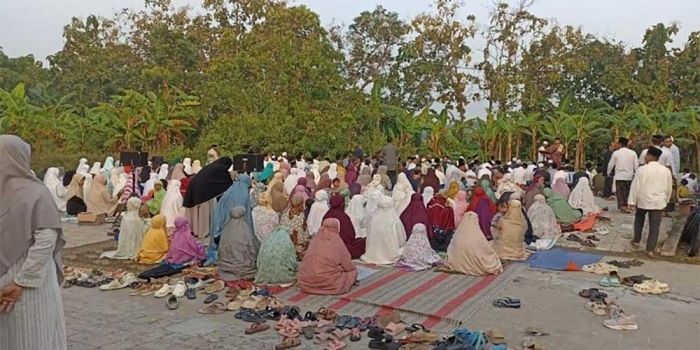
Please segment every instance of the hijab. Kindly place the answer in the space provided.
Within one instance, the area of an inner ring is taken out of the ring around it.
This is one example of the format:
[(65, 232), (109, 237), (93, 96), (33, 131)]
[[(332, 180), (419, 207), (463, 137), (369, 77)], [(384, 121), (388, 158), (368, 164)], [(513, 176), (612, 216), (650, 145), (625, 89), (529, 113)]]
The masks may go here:
[(252, 212), (254, 233), (259, 242), (264, 242), (272, 231), (279, 225), (280, 220), (280, 216), (271, 206), (270, 193), (262, 193), (258, 199), (258, 205), (253, 208)]
[(401, 173), (398, 175), (397, 182), (392, 193), (392, 198), (394, 201), (394, 207), (397, 215), (400, 215), (408, 206), (411, 200), (411, 195), (415, 192), (405, 173)]
[(539, 183), (539, 179), (543, 177), (536, 175), (533, 179), (533, 183), (530, 184), (526, 192), (523, 197), (523, 205), (527, 211), (534, 202), (534, 197), (539, 194), (542, 194), (542, 190), (544, 189), (544, 185)]
[(584, 216), (600, 213), (601, 209), (595, 202), (595, 199), (592, 191), (590, 187), (590, 183), (587, 177), (580, 177), (577, 184), (571, 193), (568, 200), (569, 203), (573, 208), (582, 210)]
[(282, 213), (288, 207), (288, 203), (289, 199), (285, 192), (284, 184), (281, 182), (274, 182), (270, 188), (270, 194), (271, 206), (274, 211), (278, 213)]
[[(216, 252), (217, 246), (216, 241), (227, 224), (231, 217), (231, 212), (233, 208), (239, 206), (243, 208), (246, 220), (249, 226), (250, 231), (253, 232), (252, 207), (250, 195), (250, 189), (252, 180), (247, 174), (242, 174), (237, 177), (235, 182), (226, 190), (217, 203), (212, 215), (210, 235), (211, 233), (211, 242), (209, 248), (209, 254), (208, 258), (211, 260), (216, 260)], [(225, 158), (221, 158), (215, 162)]]
[(146, 225), (143, 219), (139, 216), (139, 212), (142, 202), (138, 197), (130, 197), (126, 203), (126, 211), (121, 219), (119, 227), (119, 237), (117, 250), (105, 252), (99, 256), (112, 259), (134, 259), (137, 255), (141, 246), (146, 230)]
[(43, 182), (49, 191), (55, 203), (60, 211), (65, 211), (66, 202), (63, 197), (65, 190), (61, 181), (59, 178), (59, 169), (54, 167), (49, 167), (45, 173)]
[(83, 186), (80, 185), (80, 181), (84, 179), (84, 176), (81, 174), (75, 174), (72, 178), (65, 196), (66, 199), (69, 200), (74, 197), (82, 199), (84, 198), (84, 191)]
[(86, 203), (88, 211), (97, 214), (106, 214), (109, 216), (115, 211), (119, 198), (114, 198), (108, 190), (107, 187), (107, 181), (103, 174), (96, 174), (93, 180)]
[(329, 197), (328, 193), (324, 190), (320, 190), (315, 193), (315, 201), (310, 208), (310, 210), (307, 219), (307, 225), (308, 231), (310, 236), (314, 236), (318, 231), (321, 227), (324, 217), (329, 210), (328, 201)]
[(183, 161), (183, 170), (186, 175), (193, 175), (193, 171), (192, 162), (191, 158), (185, 158)]
[(161, 164), (158, 174), (158, 179), (162, 180), (166, 180), (168, 176), (169, 172), (169, 165), (167, 164)]
[(360, 174), (357, 179), (356, 182), (360, 184), (362, 186), (367, 186), (372, 180), (371, 169), (368, 167), (364, 167), (366, 168), (361, 169)]
[(409, 205), (400, 216), (400, 219), (404, 227), (404, 230), (407, 234), (407, 238), (410, 239), (410, 235), (413, 231), (414, 226), (419, 224), (424, 225), (427, 229), (426, 233), (428, 237), (432, 237), (432, 226), (428, 216), (428, 213), (426, 207), (423, 203), (423, 199), (422, 195), (418, 193), (414, 193), (411, 197), (411, 200)]
[(422, 189), (425, 189), (427, 187), (432, 187), (435, 193), (440, 191), (440, 181), (436, 174), (435, 169), (430, 167), (427, 171), (426, 175), (423, 177), (422, 182)]
[(169, 228), (176, 227), (176, 219), (184, 215), (184, 209), (182, 205), (183, 199), (180, 191), (181, 183), (178, 179), (172, 179), (169, 184), (167, 190), (160, 206), (160, 214), (164, 216), (166, 220), (166, 227)]
[(567, 179), (560, 177), (556, 179), (554, 183), (551, 187), (554, 193), (556, 193), (567, 199), (569, 198), (571, 192), (567, 184), (566, 185), (566, 180)]
[(232, 185), (233, 181), (229, 169), (232, 164), (230, 157), (222, 157), (203, 168), (195, 176), (190, 179), (186, 193), (183, 199), (183, 206), (187, 208), (193, 208), (198, 205), (206, 202), (222, 194)]
[(137, 263), (144, 264), (152, 264), (161, 262), (165, 257), (169, 249), (169, 243), (167, 233), (165, 227), (165, 218), (160, 215), (156, 215), (151, 220), (151, 226), (144, 236), (139, 253), (135, 259)]
[(433, 188), (431, 187), (427, 187), (423, 189), (422, 197), (423, 199), (424, 206), (427, 207), (427, 206), (434, 196), (435, 192)]
[(448, 188), (445, 192), (445, 196), (450, 199), (454, 200), (456, 197), (460, 189), (459, 183), (454, 181), (449, 184)]
[(298, 266), (297, 256), (295, 247), (291, 239), (291, 233), (289, 229), (285, 227), (277, 227), (260, 246), (257, 258), (257, 271), (255, 279), (255, 283), (262, 284), (262, 283), (274, 285), (292, 283), (296, 280), (296, 273)]
[(62, 231), (62, 225), (58, 209), (51, 194), (41, 181), (33, 175), (30, 166), (31, 147), (19, 137), (12, 135), (0, 135), (0, 199), (0, 270), (0, 276), (4, 276), (31, 247), (34, 243), (34, 233), (40, 229), (53, 229), (57, 231), (57, 239), (53, 252), (53, 258), (57, 268), (58, 282), (62, 282), (62, 266), (60, 253), (65, 243)]
[(183, 216), (180, 216), (174, 220), (174, 224), (175, 230), (173, 231), (169, 249), (165, 260), (173, 264), (184, 264), (192, 262), (200, 262), (205, 259), (206, 253), (204, 245), (197, 241), (192, 234), (192, 230), (189, 219)]
[(432, 248), (429, 241), (426, 225), (419, 223), (414, 225), (412, 229), (405, 247), (399, 259), (395, 265), (413, 271), (417, 271), (426, 270), (441, 263), (442, 261), (440, 257)]
[(101, 163), (99, 162), (95, 162), (89, 172), (89, 174), (95, 176), (101, 173), (101, 168), (102, 170)]
[(88, 174), (90, 168), (88, 164), (88, 160), (86, 158), (82, 158), (79, 160), (79, 164), (77, 168), (76, 169), (76, 173), (84, 175)]
[(359, 258), (365, 251), (365, 240), (362, 238), (356, 238), (356, 234), (352, 220), (345, 212), (345, 201), (342, 195), (333, 195), (330, 199), (330, 207), (326, 214), (324, 215), (323, 220), (328, 219), (337, 219), (340, 223), (340, 236), (353, 259)]
[(72, 179), (76, 174), (77, 173), (73, 170), (69, 170), (65, 172), (65, 173), (62, 180), (62, 185), (67, 188), (70, 184), (72, 180)]
[(194, 160), (191, 171), (192, 171), (192, 174), (197, 174), (204, 168), (202, 168), (200, 160)]
[(517, 200), (510, 200), (509, 207), (505, 215), (499, 219), (497, 226), (501, 233), (494, 246), (497, 253), (501, 259), (516, 260), (524, 260), (529, 258), (530, 254), (525, 248), (525, 244), (524, 240), (528, 227), (527, 221), (520, 202)]
[(561, 228), (551, 207), (546, 202), (544, 195), (538, 193), (534, 198), (534, 202), (527, 211), (527, 215), (532, 225), (534, 235), (538, 236), (541, 239), (558, 239), (562, 233)]
[(256, 181), (260, 182), (264, 182), (271, 178), (274, 174), (274, 164), (271, 162), (266, 165), (261, 173), (257, 176)]
[(549, 188), (544, 188), (543, 193), (547, 201), (547, 204), (551, 207), (554, 212), (558, 222), (565, 225), (571, 224), (580, 221), (582, 215), (581, 211), (572, 208), (564, 197), (558, 194), (553, 192), (553, 190)]
[(290, 170), (290, 174), (285, 178), (284, 183), (284, 193), (291, 196), (292, 193), (294, 189), (297, 185), (300, 178), (298, 174), (299, 170), (296, 168)]
[(224, 280), (229, 280), (249, 279), (254, 278), (256, 271), (256, 264), (259, 248), (259, 243), (252, 230), (250, 229), (251, 225), (247, 221), (246, 213), (247, 209), (241, 206), (235, 206), (230, 210), (226, 225), (221, 232), (219, 241), (220, 251), (216, 260), (220, 276)]
[(497, 198), (501, 197), (503, 193), (508, 192), (516, 193), (522, 197), (523, 191), (513, 180), (512, 174), (508, 173), (503, 176), (501, 183), (499, 185), (495, 194)]
[(381, 183), (384, 187), (384, 189), (388, 191), (392, 190), (392, 183), (390, 178), (387, 173), (388, 172), (388, 168), (386, 165), (382, 165), (377, 168), (377, 174), (381, 176)]
[(480, 230), (479, 219), (477, 214), (473, 212), (467, 212), (464, 216), (463, 221), (455, 232), (451, 241), (447, 249), (447, 258), (444, 265), (453, 271), (469, 275), (480, 276), (500, 273), (503, 269), (501, 262), (499, 257), (486, 239), (484, 233)]
[(389, 197), (383, 196), (379, 203), (378, 208), (375, 214), (370, 220), (368, 225), (367, 240), (367, 247), (366, 251), (361, 258), (366, 263), (381, 265), (395, 264), (400, 257), (406, 242), (406, 233), (402, 223), (395, 211), (393, 205), (393, 200)]
[(348, 168), (344, 178), (346, 184), (347, 182), (348, 186), (350, 186), (354, 185), (356, 183), (358, 175), (357, 172), (357, 168), (355, 164), (350, 164)]
[(315, 191), (331, 189), (332, 182), (328, 174), (324, 173), (320, 178), (317, 185), (316, 186)]
[(428, 206), (427, 211), (428, 216), (430, 224), (439, 228), (443, 230), (454, 230), (456, 226), (455, 227), (454, 213), (452, 209), (447, 204), (447, 198), (441, 195), (436, 195), (431, 201)]
[(185, 166), (181, 163), (177, 163), (174, 168), (171, 174), (170, 175), (170, 179), (173, 180), (181, 180), (186, 177)]
[(466, 191), (460, 190), (457, 195), (452, 206), (453, 208), (455, 219), (455, 224), (458, 228), (463, 218), (464, 215), (467, 211), (468, 205), (466, 201), (467, 195)]
[(365, 198), (361, 195), (357, 194), (352, 197), (346, 211), (352, 222), (355, 232), (357, 238), (362, 238), (366, 237), (367, 220), (364, 206), (365, 204)]
[(489, 198), (486, 192), (483, 187), (479, 187), (474, 190), (471, 202), (467, 208), (467, 211), (474, 211), (481, 201), (485, 201), (487, 204), (490, 212), (493, 216), (497, 212), (497, 208), (493, 201)]

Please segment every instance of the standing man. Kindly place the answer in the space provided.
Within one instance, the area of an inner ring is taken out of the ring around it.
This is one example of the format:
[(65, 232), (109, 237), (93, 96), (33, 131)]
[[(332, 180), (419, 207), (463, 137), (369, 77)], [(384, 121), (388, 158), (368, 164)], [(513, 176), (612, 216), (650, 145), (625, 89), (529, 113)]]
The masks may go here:
[(608, 174), (614, 173), (618, 210), (628, 213), (632, 212), (627, 209), (627, 201), (629, 196), (631, 184), (635, 173), (639, 166), (639, 164), (636, 153), (632, 150), (628, 148), (629, 140), (621, 136), (618, 143), (620, 148), (613, 153), (607, 168)]
[(538, 148), (538, 163), (547, 161), (549, 157), (548, 143), (547, 141), (543, 141), (542, 145)]
[(658, 238), (660, 225), (665, 208), (671, 197), (673, 184), (673, 177), (671, 171), (665, 166), (661, 165), (658, 161), (663, 152), (659, 148), (652, 146), (646, 151), (645, 160), (646, 165), (640, 168), (635, 176), (631, 186), (628, 203), (632, 209), (636, 206), (634, 226), (634, 237), (631, 243), (632, 247), (638, 249), (640, 246), (644, 224), (647, 213), (649, 214), (649, 232), (646, 247), (646, 253), (650, 258), (654, 258), (654, 253)]
[(388, 137), (386, 145), (382, 148), (381, 152), (383, 160), (383, 164), (386, 165), (388, 170), (387, 173), (392, 183), (392, 186), (396, 184), (397, 174), (398, 153), (398, 149), (393, 143), (393, 137)]
[(608, 148), (604, 154), (602, 172), (603, 170), (604, 181), (603, 198), (608, 199), (613, 196), (613, 178), (614, 174), (607, 171), (613, 152), (616, 150), (616, 146), (615, 142), (611, 142), (608, 146)]
[(358, 144), (355, 149), (354, 152), (354, 156), (359, 159), (362, 160), (364, 160), (365, 155), (363, 150), (362, 145)]
[(212, 163), (218, 159), (219, 157), (218, 146), (214, 143), (207, 152), (207, 165)]
[(561, 167), (562, 166), (563, 154), (564, 151), (563, 146), (561, 143), (561, 139), (559, 137), (555, 138), (554, 143), (551, 148), (550, 151), (552, 161), (559, 167)]
[(674, 144), (674, 139), (670, 136), (666, 136), (664, 143), (664, 150), (667, 150), (671, 157), (671, 162), (672, 174), (677, 181), (679, 179), (680, 163), (681, 161), (679, 148)]

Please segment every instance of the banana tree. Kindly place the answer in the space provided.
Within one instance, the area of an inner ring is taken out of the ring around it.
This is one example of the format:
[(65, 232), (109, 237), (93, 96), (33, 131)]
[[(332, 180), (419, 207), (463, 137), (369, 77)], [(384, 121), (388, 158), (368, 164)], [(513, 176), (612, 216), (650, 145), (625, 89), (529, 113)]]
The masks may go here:
[[(516, 119), (509, 115), (505, 113), (499, 113), (498, 117), (495, 122), (499, 134), (504, 138), (499, 142), (499, 146), (497, 154), (498, 159), (503, 159), (505, 155), (505, 159), (511, 159), (513, 155), (513, 150), (514, 136), (518, 130), (519, 126)], [(502, 148), (505, 143), (505, 150)]]
[(33, 141), (36, 134), (37, 128), (43, 121), (44, 115), (40, 114), (40, 108), (30, 103), (25, 92), (25, 87), (23, 83), (20, 83), (10, 91), (0, 89), (0, 133), (15, 134), (29, 141)]
[(698, 169), (700, 166), (700, 112), (697, 107), (688, 107), (684, 110), (674, 114), (670, 121), (673, 128), (678, 130), (677, 135), (681, 136), (679, 141), (686, 144), (692, 145), (695, 157), (694, 161), (695, 163), (693, 169)]
[(537, 151), (538, 139), (539, 133), (542, 127), (543, 123), (542, 117), (540, 112), (532, 112), (524, 113), (520, 110), (518, 118), (518, 125), (521, 131), (526, 134), (530, 136), (530, 144), (531, 148), (530, 153), (531, 160), (533, 161), (537, 160)]
[(574, 138), (576, 141), (574, 167), (578, 169), (582, 168), (585, 163), (586, 157), (586, 142), (590, 135), (604, 130), (602, 120), (601, 122), (599, 111), (593, 111), (585, 110), (581, 113), (568, 114), (562, 116), (567, 127), (567, 129), (574, 131)]

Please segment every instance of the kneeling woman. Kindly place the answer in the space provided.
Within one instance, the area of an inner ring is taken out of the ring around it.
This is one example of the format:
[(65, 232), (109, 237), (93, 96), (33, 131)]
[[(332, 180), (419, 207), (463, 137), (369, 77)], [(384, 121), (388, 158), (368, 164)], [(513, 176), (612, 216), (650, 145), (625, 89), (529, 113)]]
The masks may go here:
[(309, 294), (334, 295), (347, 293), (356, 282), (358, 273), (356, 268), (352, 263), (350, 254), (339, 236), (340, 230), (340, 222), (336, 219), (325, 219), (322, 224), (321, 228), (307, 250), (301, 263), (297, 276), (297, 282), (301, 291)]
[(64, 197), (67, 200), (66, 205), (66, 214), (74, 216), (87, 211), (87, 207), (84, 198), (84, 192), (83, 187), (85, 183), (85, 177), (80, 174), (75, 174), (70, 181), (68, 189)]
[(261, 243), (257, 259), (257, 270), (255, 283), (263, 284), (280, 285), (291, 284), (295, 282), (298, 265), (295, 247), (291, 239), (290, 231), (288, 228), (279, 226)]

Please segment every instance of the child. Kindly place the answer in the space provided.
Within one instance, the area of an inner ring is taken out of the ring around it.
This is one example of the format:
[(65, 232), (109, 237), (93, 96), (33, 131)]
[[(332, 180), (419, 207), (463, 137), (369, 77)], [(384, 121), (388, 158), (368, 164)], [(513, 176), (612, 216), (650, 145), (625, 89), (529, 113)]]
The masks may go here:
[(688, 186), (688, 182), (689, 183), (687, 179), (682, 179), (679, 186), (677, 191), (678, 197), (681, 201), (688, 199), (692, 196), (692, 192)]

